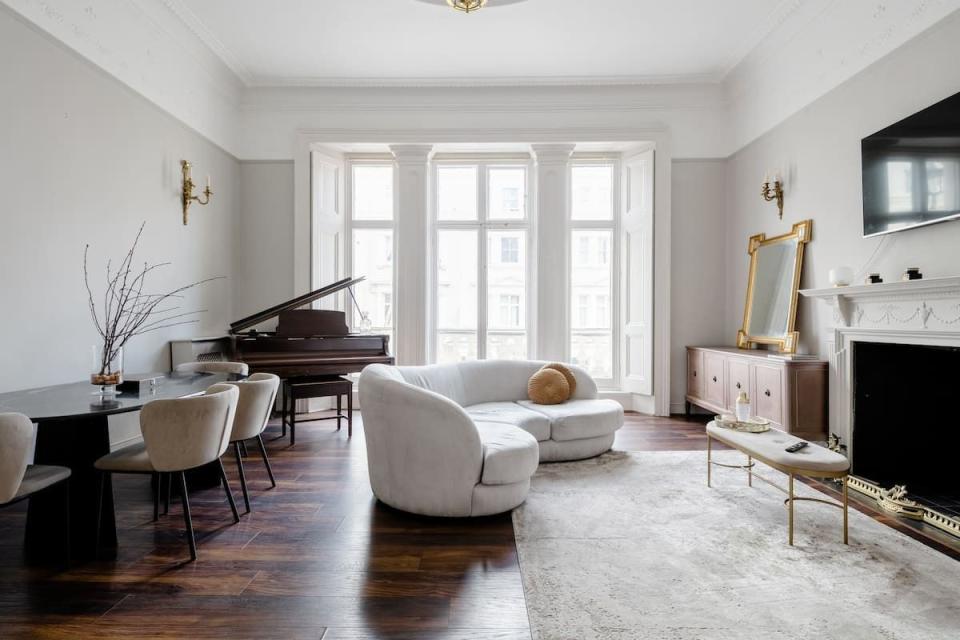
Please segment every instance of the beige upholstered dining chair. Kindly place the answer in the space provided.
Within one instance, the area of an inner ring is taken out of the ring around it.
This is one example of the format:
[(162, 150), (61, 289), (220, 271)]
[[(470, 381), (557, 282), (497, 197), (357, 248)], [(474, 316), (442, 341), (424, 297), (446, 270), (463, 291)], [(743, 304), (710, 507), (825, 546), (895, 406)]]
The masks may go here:
[[(104, 492), (113, 489), (109, 482), (112, 473), (166, 474), (176, 476), (178, 480), (191, 559), (197, 559), (196, 545), (184, 472), (214, 462), (218, 464), (221, 478), (235, 522), (239, 522), (239, 516), (220, 457), (228, 446), (239, 396), (237, 387), (227, 384), (214, 384), (203, 395), (176, 399), (156, 400), (145, 405), (140, 413), (140, 424), (144, 442), (105, 455), (96, 461), (95, 467), (102, 472), (99, 505), (101, 510)], [(99, 547), (99, 530), (96, 540)]]
[(27, 416), (16, 413), (0, 413), (0, 507), (14, 504), (46, 490), (59, 489), (62, 495), (63, 504), (65, 557), (69, 565), (69, 487), (67, 481), (72, 473), (68, 467), (49, 465), (31, 465), (27, 463), (32, 451), (33, 437), (33, 424)]
[(248, 490), (242, 462), (241, 443), (247, 440), (256, 439), (271, 482), (271, 487), (277, 487), (261, 434), (265, 428), (273, 410), (281, 379), (274, 374), (264, 373), (255, 373), (243, 381), (227, 383), (235, 386), (240, 390), (238, 405), (230, 440), (234, 448), (245, 505), (247, 514), (251, 511)]
[(247, 375), (249, 371), (247, 363), (237, 362), (211, 361), (184, 362), (175, 367), (175, 372), (192, 372), (215, 373), (229, 373), (243, 375)]

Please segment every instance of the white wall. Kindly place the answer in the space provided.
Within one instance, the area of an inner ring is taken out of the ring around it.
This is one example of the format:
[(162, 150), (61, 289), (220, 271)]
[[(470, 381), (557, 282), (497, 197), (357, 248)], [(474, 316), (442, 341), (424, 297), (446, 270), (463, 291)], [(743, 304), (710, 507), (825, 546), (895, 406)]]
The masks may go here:
[(724, 316), (727, 292), (725, 272), (728, 256), (725, 245), (726, 209), (726, 164), (725, 160), (674, 160), (672, 167), (672, 199), (671, 340), (671, 412), (682, 413), (686, 386), (686, 345), (719, 345), (732, 344), (736, 335), (725, 332)]
[[(728, 162), (728, 224), (726, 246), (729, 256), (727, 272), (728, 290), (725, 335), (732, 337), (741, 324), (748, 266), (747, 237), (758, 232), (773, 234), (787, 231), (792, 223), (808, 218), (814, 219), (812, 243), (808, 245), (802, 287), (828, 287), (828, 269), (844, 264), (865, 271), (867, 262), (880, 243), (885, 243), (869, 270), (881, 272), (885, 280), (897, 280), (906, 266), (919, 266), (926, 277), (960, 275), (957, 248), (960, 244), (960, 223), (952, 222), (890, 235), (887, 240), (861, 238), (861, 192), (860, 139), (960, 90), (960, 65), (955, 64), (960, 50), (960, 14), (954, 14), (821, 98), (731, 157)], [(826, 356), (823, 343), (830, 325), (828, 310), (801, 299), (799, 321), (802, 350)], [(758, 192), (766, 167), (781, 167), (786, 174), (784, 220), (778, 220), (775, 205), (763, 202)]]
[(294, 161), (268, 161), (244, 161), (240, 163), (239, 180), (239, 203), (235, 225), (236, 242), (234, 252), (233, 305), (235, 320), (267, 308), (294, 297), (293, 251), (294, 239)]
[[(99, 276), (107, 258), (122, 259), (142, 221), (147, 223), (138, 259), (153, 262), (173, 262), (150, 282), (158, 291), (212, 276), (232, 275), (234, 213), (239, 166), (235, 159), (102, 72), (4, 10), (0, 10), (0, 133), (0, 193), (4, 194), (0, 215), (0, 392), (85, 379), (91, 371), (91, 348), (98, 340), (89, 314), (82, 276), (83, 245), (91, 244), (91, 271)], [(231, 282), (226, 280), (204, 285), (183, 299), (183, 309), (206, 309), (198, 324), (173, 328), (135, 338), (126, 349), (127, 372), (166, 371), (169, 365), (167, 343), (171, 338), (222, 329), (231, 316)], [(200, 179), (210, 173), (215, 194), (211, 206), (192, 208), (190, 226), (182, 226), (179, 200), (180, 158), (191, 160)]]

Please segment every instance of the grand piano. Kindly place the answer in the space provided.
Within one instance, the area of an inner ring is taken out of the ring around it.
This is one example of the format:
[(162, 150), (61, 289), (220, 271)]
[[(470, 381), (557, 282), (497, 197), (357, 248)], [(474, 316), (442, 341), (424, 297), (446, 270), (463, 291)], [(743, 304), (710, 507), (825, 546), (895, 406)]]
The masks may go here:
[[(229, 336), (171, 342), (171, 366), (190, 360), (227, 360), (247, 363), (251, 373), (262, 372), (273, 373), (284, 379), (308, 377), (337, 376), (361, 371), (365, 366), (375, 363), (394, 364), (394, 359), (389, 353), (389, 335), (350, 334), (344, 311), (302, 308), (316, 300), (346, 290), (351, 300), (355, 301), (351, 287), (365, 278), (346, 278), (232, 323)], [(275, 331), (259, 331), (252, 328), (276, 317), (279, 321)]]

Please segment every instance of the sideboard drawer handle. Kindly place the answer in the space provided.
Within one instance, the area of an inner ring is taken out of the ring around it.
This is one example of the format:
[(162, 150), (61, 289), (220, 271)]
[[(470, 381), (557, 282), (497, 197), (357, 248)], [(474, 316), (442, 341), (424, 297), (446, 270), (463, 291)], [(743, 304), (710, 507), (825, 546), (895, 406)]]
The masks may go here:
[(771, 391), (768, 389), (764, 392), (767, 397), (770, 397), (771, 395)]
[(739, 389), (741, 389), (741, 383), (737, 382), (736, 384), (736, 388)]
[(717, 382), (717, 378), (718, 377), (714, 376), (712, 377), (712, 381), (716, 383)]
[(693, 371), (693, 377), (697, 377), (697, 372), (695, 371)]

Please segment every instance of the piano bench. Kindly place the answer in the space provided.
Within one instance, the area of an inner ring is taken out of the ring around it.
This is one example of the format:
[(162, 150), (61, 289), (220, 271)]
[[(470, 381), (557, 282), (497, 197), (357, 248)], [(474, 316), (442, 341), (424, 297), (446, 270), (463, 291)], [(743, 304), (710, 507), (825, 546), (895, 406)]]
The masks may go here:
[[(286, 435), (287, 426), (290, 426), (290, 444), (295, 445), (295, 430), (297, 421), (296, 400), (329, 397), (336, 397), (336, 415), (310, 419), (305, 422), (336, 419), (338, 432), (341, 427), (341, 420), (346, 418), (348, 430), (348, 437), (352, 437), (353, 391), (353, 382), (341, 376), (312, 376), (310, 377), (296, 377), (284, 379), (282, 384), (281, 415), (282, 436)], [(342, 398), (345, 394), (347, 398), (347, 414), (342, 414)]]

